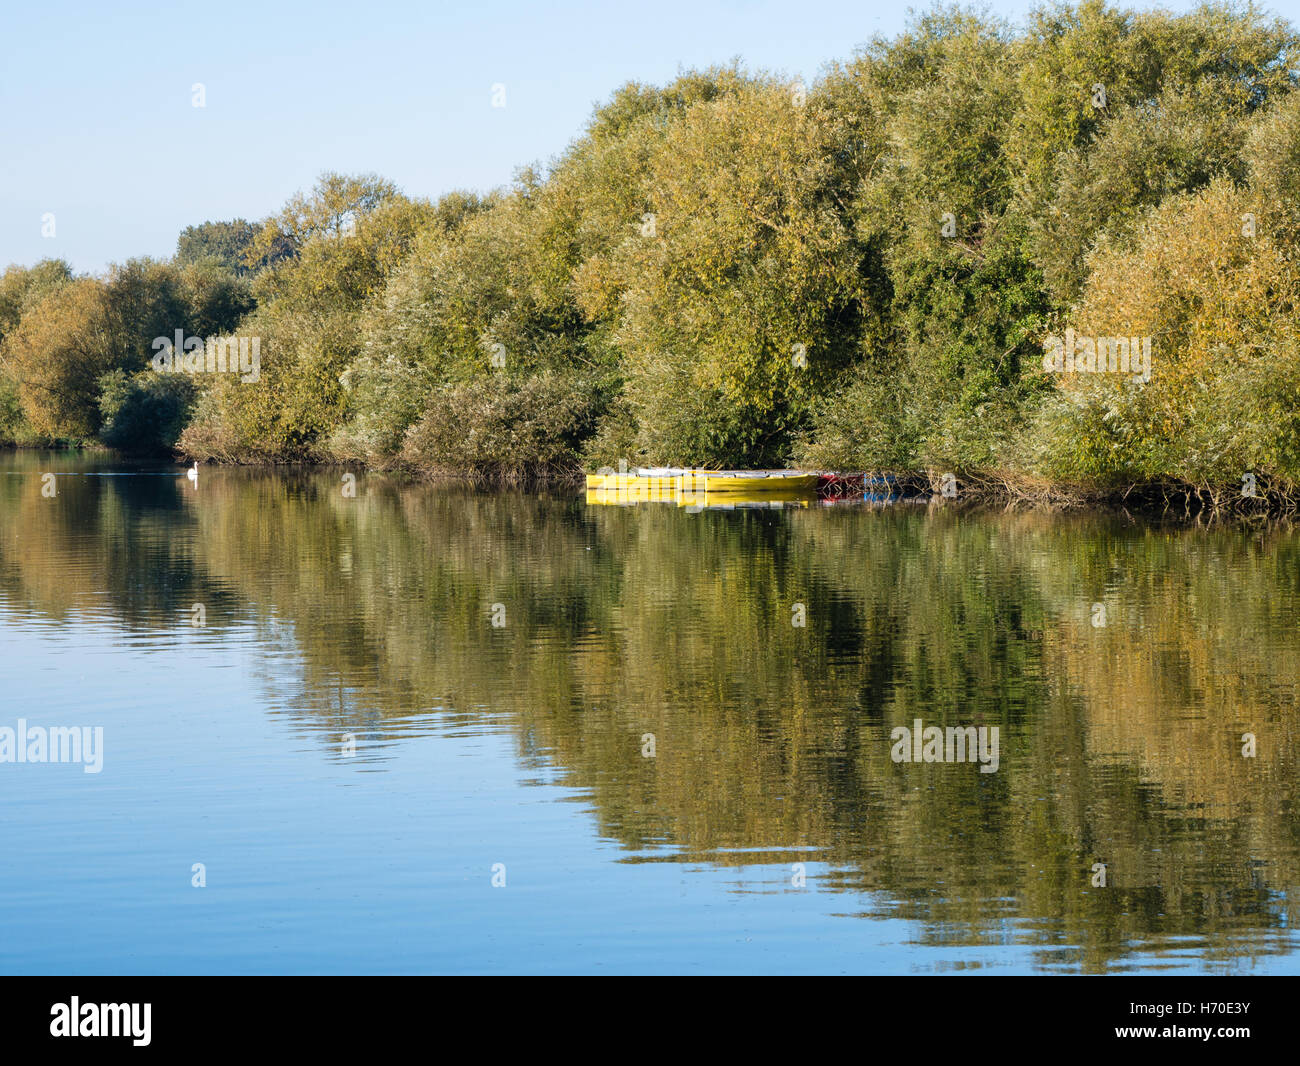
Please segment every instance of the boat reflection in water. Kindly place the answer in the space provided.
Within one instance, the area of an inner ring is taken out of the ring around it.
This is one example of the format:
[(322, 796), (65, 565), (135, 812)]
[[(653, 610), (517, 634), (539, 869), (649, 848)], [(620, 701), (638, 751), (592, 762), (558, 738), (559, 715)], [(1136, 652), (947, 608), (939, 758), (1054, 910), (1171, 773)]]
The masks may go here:
[(689, 491), (675, 487), (667, 488), (634, 487), (630, 488), (588, 490), (585, 497), (587, 505), (614, 506), (631, 506), (643, 503), (670, 503), (689, 509), (765, 509), (808, 508), (815, 498), (813, 493), (766, 492), (756, 493)]

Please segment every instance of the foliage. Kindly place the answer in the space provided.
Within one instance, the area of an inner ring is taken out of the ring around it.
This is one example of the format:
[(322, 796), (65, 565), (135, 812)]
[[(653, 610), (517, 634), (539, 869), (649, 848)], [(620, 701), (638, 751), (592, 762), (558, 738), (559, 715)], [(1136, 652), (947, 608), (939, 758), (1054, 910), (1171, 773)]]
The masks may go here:
[(296, 461), (321, 457), (325, 438), (342, 423), (346, 397), (339, 377), (360, 353), (362, 312), (381, 291), (388, 274), (404, 259), (417, 232), (435, 218), (432, 206), (400, 196), (391, 184), (375, 179), (324, 175), (311, 196), (296, 196), (280, 214), (264, 222), (249, 252), (250, 257), (284, 245), (294, 251), (257, 274), (251, 289), (259, 307), (240, 324), (240, 334), (258, 338), (261, 355), (260, 381), (247, 383), (234, 376), (216, 377), (181, 444), (197, 456)]
[(206, 222), (200, 225), (186, 227), (178, 237), (175, 262), (180, 265), (213, 262), (236, 274), (244, 274), (258, 266), (266, 265), (265, 261), (250, 265), (245, 257), (258, 231), (254, 225), (241, 218), (230, 221)]
[[(1285, 482), (1296, 478), (1294, 263), (1300, 248), (1300, 114), (1294, 29), (1250, 6), (1208, 4), (1183, 14), (1131, 10), (1090, 0), (1040, 7), (1021, 26), (963, 7), (933, 7), (893, 39), (878, 38), (807, 86), (738, 64), (686, 72), (664, 87), (631, 82), (616, 91), (559, 158), (486, 195), (452, 192), (435, 203), (409, 198), (380, 176), (328, 174), (265, 220), (202, 223), (181, 233), (174, 261), (131, 260), (98, 279), (73, 279), (65, 263), (9, 269), (0, 285), (0, 436), (94, 434), (101, 426), (99, 379), (118, 370), (134, 381), (156, 336), (238, 334), (260, 342), (261, 380), (206, 374), (178, 448), (196, 456), (239, 461), (358, 460), (369, 464), (518, 474), (617, 463), (1008, 471), (1105, 484), (1172, 478), (1220, 484), (1247, 468)], [(1044, 375), (1044, 339), (1063, 330), (1153, 338), (1153, 381), (1136, 387), (1112, 375)], [(162, 416), (164, 395), (146, 389), (138, 403)]]
[(99, 436), (103, 443), (122, 452), (144, 454), (165, 452), (174, 446), (188, 418), (196, 389), (192, 380), (182, 375), (165, 375), (147, 372), (130, 375), (119, 369), (106, 374), (100, 381), (99, 405), (102, 425)]
[(580, 443), (588, 436), (601, 401), (598, 388), (584, 378), (544, 371), (515, 380), (504, 375), (441, 388), (430, 395), (422, 418), (407, 433), (401, 453), (401, 461), (419, 469), (437, 472), (456, 472), (512, 480), (539, 474), (571, 474), (580, 470)]

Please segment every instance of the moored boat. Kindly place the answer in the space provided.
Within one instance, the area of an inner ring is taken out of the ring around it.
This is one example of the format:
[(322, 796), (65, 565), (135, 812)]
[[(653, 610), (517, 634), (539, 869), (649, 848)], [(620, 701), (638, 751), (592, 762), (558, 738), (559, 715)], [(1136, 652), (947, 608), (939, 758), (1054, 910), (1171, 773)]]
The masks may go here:
[(680, 476), (682, 491), (735, 492), (748, 494), (772, 492), (795, 493), (816, 491), (819, 474), (795, 470), (728, 471), (712, 470), (688, 470)]
[(591, 490), (610, 490), (628, 488), (641, 489), (645, 488), (674, 487), (681, 475), (685, 472), (684, 468), (662, 467), (615, 470), (604, 468), (596, 473), (586, 475), (586, 489)]

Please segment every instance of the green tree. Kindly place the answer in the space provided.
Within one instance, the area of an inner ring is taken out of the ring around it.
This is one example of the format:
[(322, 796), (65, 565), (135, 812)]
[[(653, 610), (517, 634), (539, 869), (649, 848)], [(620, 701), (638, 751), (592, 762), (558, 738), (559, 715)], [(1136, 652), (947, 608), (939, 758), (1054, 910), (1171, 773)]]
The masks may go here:
[(258, 383), (223, 376), (211, 381), (180, 444), (191, 453), (212, 457), (238, 456), (275, 461), (321, 458), (329, 435), (340, 426), (347, 412), (347, 395), (339, 378), (360, 352), (362, 312), (382, 292), (388, 276), (405, 257), (418, 231), (432, 219), (432, 205), (401, 196), (391, 184), (372, 177), (352, 178), (327, 173), (310, 196), (298, 195), (277, 215), (264, 222), (248, 254), (250, 259), (285, 243), (295, 252), (263, 270), (252, 283), (258, 310), (241, 322), (240, 332), (259, 339), (262, 364)]
[(103, 283), (92, 279), (79, 279), (55, 288), (28, 310), (5, 342), (5, 361), (17, 388), (24, 416), (35, 432), (52, 438), (92, 436), (99, 429), (98, 380), (118, 364)]
[(243, 275), (258, 267), (268, 265), (265, 260), (250, 265), (245, 257), (258, 232), (258, 228), (242, 218), (229, 221), (207, 222), (186, 228), (179, 234), (174, 261), (181, 266), (212, 261), (237, 274)]

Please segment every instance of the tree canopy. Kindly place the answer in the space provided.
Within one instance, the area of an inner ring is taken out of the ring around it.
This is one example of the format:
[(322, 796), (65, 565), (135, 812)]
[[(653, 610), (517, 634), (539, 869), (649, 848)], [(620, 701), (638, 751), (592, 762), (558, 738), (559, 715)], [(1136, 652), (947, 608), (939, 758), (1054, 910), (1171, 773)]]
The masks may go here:
[[(262, 221), (207, 222), (184, 230), (172, 261), (131, 260), (100, 278), (74, 278), (65, 263), (8, 269), (0, 291), (0, 437), (101, 433), (104, 397), (119, 412), (126, 378), (148, 373), (149, 341), (181, 329), (204, 337), (233, 332), (260, 340), (260, 376), (196, 375), (182, 416), (159, 408), (186, 454), (239, 461), (361, 460), (373, 465), (521, 474), (617, 463), (977, 470), (1109, 484), (1139, 478), (1221, 483), (1246, 467), (1285, 482), (1297, 481), (1295, 334), (1289, 325), (1300, 239), (1300, 136), (1295, 29), (1253, 7), (1210, 3), (1184, 14), (1085, 3), (1042, 6), (1019, 25), (967, 8), (937, 7), (914, 17), (898, 37), (874, 39), (809, 85), (733, 64), (684, 73), (669, 85), (619, 87), (562, 154), (487, 195), (455, 191), (434, 202), (410, 197), (380, 176), (329, 174)], [(1044, 373), (1043, 342), (1068, 328), (1081, 336), (1150, 338), (1152, 379)]]

